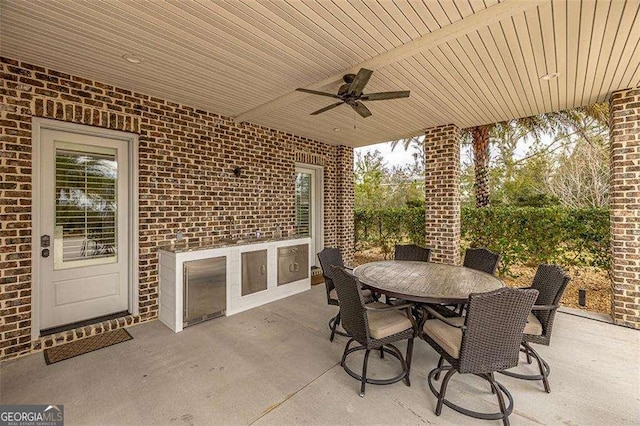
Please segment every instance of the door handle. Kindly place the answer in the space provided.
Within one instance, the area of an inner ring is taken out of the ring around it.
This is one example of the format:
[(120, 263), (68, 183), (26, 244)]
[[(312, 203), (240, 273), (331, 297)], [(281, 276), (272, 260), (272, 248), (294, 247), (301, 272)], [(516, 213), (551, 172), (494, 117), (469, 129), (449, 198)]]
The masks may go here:
[(188, 269), (183, 264), (183, 324), (188, 320), (189, 304), (189, 292)]
[(263, 276), (266, 272), (266, 265), (262, 264), (261, 267), (261, 273)]

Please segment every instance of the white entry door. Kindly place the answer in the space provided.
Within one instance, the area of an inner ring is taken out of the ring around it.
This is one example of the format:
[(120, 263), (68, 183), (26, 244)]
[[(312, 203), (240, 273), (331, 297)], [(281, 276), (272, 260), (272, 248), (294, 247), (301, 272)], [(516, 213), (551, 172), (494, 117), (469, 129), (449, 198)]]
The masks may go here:
[(311, 266), (319, 266), (317, 258), (315, 254), (322, 250), (324, 242), (323, 239), (323, 223), (322, 208), (323, 200), (321, 175), (322, 169), (308, 168), (301, 166), (296, 167), (295, 192), (295, 228), (297, 234), (310, 237), (311, 239), (310, 249), (314, 254), (312, 257), (313, 261)]
[(40, 135), (40, 165), (39, 169), (40, 189), (39, 236), (34, 236), (34, 243), (40, 246), (39, 270), (40, 284), (40, 329), (50, 328), (128, 310), (129, 214), (128, 150), (127, 141), (92, 136), (42, 128)]

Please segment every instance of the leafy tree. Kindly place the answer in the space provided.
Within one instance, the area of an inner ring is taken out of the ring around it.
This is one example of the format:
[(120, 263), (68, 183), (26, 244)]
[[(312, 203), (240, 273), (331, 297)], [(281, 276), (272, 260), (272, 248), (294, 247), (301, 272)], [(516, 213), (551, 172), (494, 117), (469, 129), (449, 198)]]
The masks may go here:
[[(467, 130), (466, 140), (471, 140), (474, 154), (476, 207), (485, 207), (489, 205), (490, 186), (490, 174), (488, 170), (490, 161), (490, 148), (491, 142), (498, 141), (503, 152), (503, 162), (507, 167), (505, 172), (511, 172), (508, 162), (513, 160), (513, 152), (515, 148), (515, 143), (523, 138), (530, 137), (539, 145), (544, 136), (560, 135), (565, 137), (556, 138), (556, 141), (566, 139), (570, 132), (586, 138), (590, 137), (589, 127), (595, 125), (608, 132), (609, 108), (607, 102), (574, 109), (543, 114), (511, 120), (507, 122), (475, 127)], [(510, 156), (505, 155), (505, 148), (507, 153), (511, 152)]]
[[(608, 104), (596, 104), (588, 107), (533, 116), (466, 130), (463, 134), (461, 162), (461, 187), (462, 205), (481, 207), (489, 204), (518, 206), (545, 207), (561, 204), (567, 206), (600, 206), (606, 204), (608, 193)], [(357, 192), (358, 206), (369, 206), (398, 208), (406, 205), (417, 206), (422, 205), (424, 198), (423, 186), (424, 172), (424, 136), (391, 141), (392, 150), (398, 147), (414, 151), (414, 163), (403, 167), (387, 168), (381, 155), (377, 154), (376, 161), (384, 167), (372, 167), (380, 173), (373, 179), (372, 175), (363, 174), (362, 186)], [(363, 163), (362, 170), (372, 166), (373, 156)]]
[(367, 153), (356, 152), (355, 163), (355, 171), (354, 175), (355, 183), (354, 189), (355, 193), (355, 207), (365, 209), (378, 203), (383, 197), (384, 190), (382, 186), (385, 174), (387, 173), (386, 164), (380, 151), (376, 150), (373, 152), (365, 152)]
[(387, 189), (387, 195), (386, 204), (390, 207), (395, 208), (420, 205), (424, 203), (424, 174), (416, 176), (415, 170), (413, 166), (400, 167), (396, 166), (391, 169), (385, 178), (385, 185)]
[(590, 143), (584, 140), (579, 140), (572, 151), (559, 157), (557, 167), (547, 182), (547, 188), (549, 192), (559, 199), (564, 206), (577, 208), (590, 207), (604, 207), (608, 205), (610, 179), (609, 160), (609, 152), (607, 144)]
[(560, 204), (559, 201), (554, 195), (548, 193), (546, 182), (547, 175), (552, 166), (550, 156), (543, 153), (529, 158), (527, 161), (513, 165), (510, 174), (509, 179), (505, 180), (501, 188), (492, 199), (497, 200), (500, 196), (500, 201), (493, 204), (500, 204), (523, 207), (548, 207)]

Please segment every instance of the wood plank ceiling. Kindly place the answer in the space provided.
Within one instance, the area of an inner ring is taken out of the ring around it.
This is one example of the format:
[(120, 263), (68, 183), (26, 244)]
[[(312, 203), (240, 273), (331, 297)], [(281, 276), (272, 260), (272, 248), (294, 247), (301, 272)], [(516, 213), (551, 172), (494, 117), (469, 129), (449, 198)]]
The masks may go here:
[[(468, 127), (603, 101), (615, 90), (640, 86), (640, 0), (318, 0), (208, 1), (204, 0), (126, 1), (117, 0), (89, 1), (61, 0), (44, 2), (0, 0), (0, 54), (228, 116), (329, 143), (359, 146), (420, 134), (424, 128), (451, 123)], [(374, 115), (363, 120), (346, 104), (316, 117), (308, 114), (331, 103), (332, 99), (294, 92), (297, 86), (337, 92), (343, 74), (356, 71), (363, 65), (375, 71), (365, 91), (411, 90), (411, 98), (366, 103)], [(122, 60), (127, 53), (141, 57), (142, 63), (135, 65)], [(541, 80), (542, 75), (558, 72), (558, 79)]]

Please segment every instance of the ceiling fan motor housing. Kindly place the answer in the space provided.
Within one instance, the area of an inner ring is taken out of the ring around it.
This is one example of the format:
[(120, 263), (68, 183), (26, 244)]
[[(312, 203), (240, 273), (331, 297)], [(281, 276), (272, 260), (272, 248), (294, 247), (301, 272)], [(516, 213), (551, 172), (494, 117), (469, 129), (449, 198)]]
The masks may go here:
[(338, 91), (338, 96), (342, 96), (347, 94), (350, 86), (349, 82), (345, 84), (341, 85)]
[(348, 84), (351, 84), (354, 80), (356, 76), (356, 74), (347, 74), (343, 76), (343, 81)]

